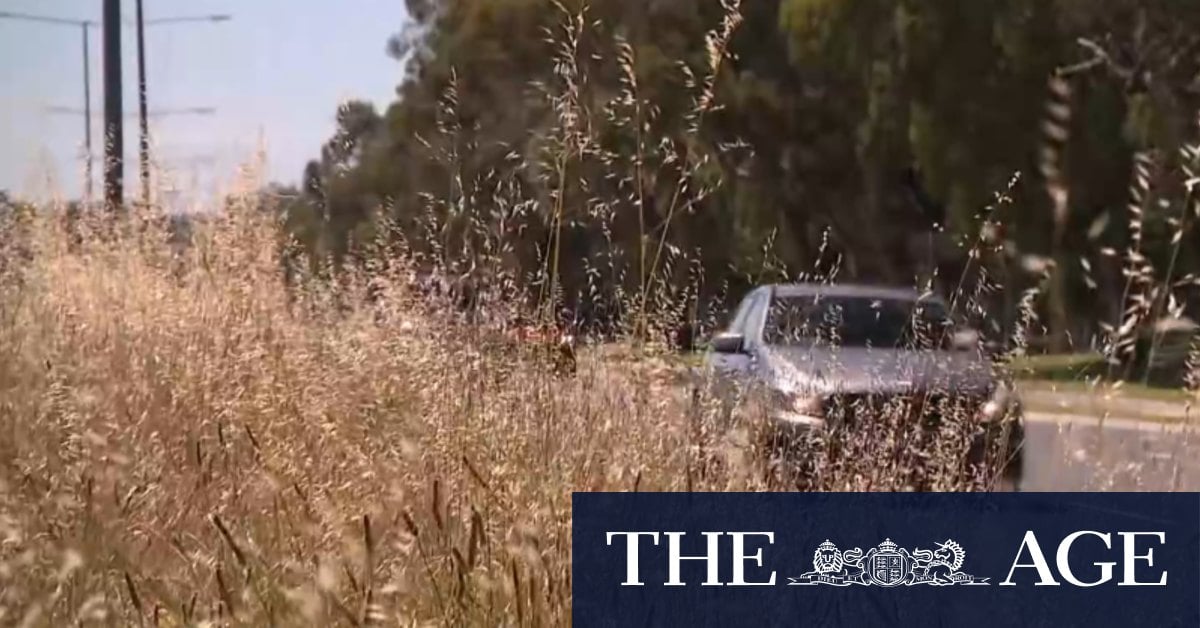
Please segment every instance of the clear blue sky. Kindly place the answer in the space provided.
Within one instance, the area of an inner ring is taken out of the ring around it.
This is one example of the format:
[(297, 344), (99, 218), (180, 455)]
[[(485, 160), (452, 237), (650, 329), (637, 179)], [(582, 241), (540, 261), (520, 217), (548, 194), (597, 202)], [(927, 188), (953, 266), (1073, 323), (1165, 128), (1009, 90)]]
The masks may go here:
[[(381, 111), (392, 99), (402, 76), (402, 66), (384, 53), (388, 36), (401, 30), (407, 17), (401, 0), (144, 0), (146, 19), (188, 15), (231, 14), (231, 22), (156, 25), (146, 30), (149, 109), (154, 110), (201, 106), (217, 108), (215, 114), (206, 116), (176, 115), (149, 118), (158, 155), (192, 197), (211, 191), (216, 181), (225, 180), (256, 147), (260, 133), (266, 145), (270, 180), (297, 183), (305, 161), (317, 155), (321, 144), (332, 133), (337, 102), (350, 97), (372, 100)], [(41, 199), (51, 190), (75, 198), (82, 189), (83, 116), (48, 112), (46, 106), (83, 107), (82, 46), (78, 29), (0, 19), (0, 188)], [(102, 0), (0, 0), (0, 10), (99, 20)], [(91, 45), (93, 127), (97, 193), (101, 187), (102, 53), (100, 29), (93, 29)], [(125, 108), (129, 115), (137, 113), (136, 32), (129, 27), (123, 32)], [(125, 118), (126, 190), (137, 191), (136, 149), (138, 140), (136, 117)], [(123, 0), (123, 18), (133, 20), (134, 0)]]

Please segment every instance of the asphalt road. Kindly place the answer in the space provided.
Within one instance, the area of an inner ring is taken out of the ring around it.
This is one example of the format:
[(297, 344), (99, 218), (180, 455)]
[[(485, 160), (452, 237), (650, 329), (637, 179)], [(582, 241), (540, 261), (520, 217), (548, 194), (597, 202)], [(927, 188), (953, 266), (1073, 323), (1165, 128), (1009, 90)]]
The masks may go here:
[(1111, 418), (1103, 420), (1064, 414), (1034, 412), (1027, 415), (1025, 461), (1023, 491), (1200, 491), (1200, 428), (1151, 422)]

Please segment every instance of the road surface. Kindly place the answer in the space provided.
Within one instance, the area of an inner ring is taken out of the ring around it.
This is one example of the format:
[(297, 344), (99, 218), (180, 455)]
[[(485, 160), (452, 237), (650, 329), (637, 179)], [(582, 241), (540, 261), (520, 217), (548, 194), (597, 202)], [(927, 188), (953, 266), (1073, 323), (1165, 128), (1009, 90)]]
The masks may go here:
[(1104, 419), (1051, 412), (1030, 412), (1027, 416), (1025, 465), (1022, 491), (1200, 491), (1200, 427), (1115, 418)]

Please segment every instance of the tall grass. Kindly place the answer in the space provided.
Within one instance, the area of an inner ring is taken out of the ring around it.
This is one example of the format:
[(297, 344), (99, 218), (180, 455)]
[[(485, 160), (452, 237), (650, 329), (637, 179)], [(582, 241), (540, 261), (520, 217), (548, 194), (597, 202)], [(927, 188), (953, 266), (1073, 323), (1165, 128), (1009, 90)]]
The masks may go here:
[[(278, 272), (276, 227), (259, 215), (236, 209), (216, 224), (200, 227), (194, 245), (175, 258), (154, 226), (70, 243), (65, 225), (52, 213), (28, 218), (28, 259), (6, 279), (0, 345), (0, 422), (0, 519), (3, 529), (0, 611), (7, 621), (59, 624), (106, 617), (120, 624), (170, 618), (172, 623), (206, 620), (244, 624), (429, 619), (450, 623), (564, 623), (569, 591), (569, 496), (573, 489), (682, 488), (688, 459), (687, 430), (664, 392), (585, 360), (578, 379), (565, 384), (524, 359), (486, 353), (471, 331), (415, 306), (403, 280), (386, 283), (374, 306), (344, 307), (361, 285), (297, 292), (287, 289)], [(704, 485), (718, 490), (731, 484), (715, 477)]]
[[(115, 230), (103, 215), (70, 221), (54, 210), (21, 217), (6, 226), (6, 259), (0, 324), (0, 618), (23, 625), (63, 625), (75, 622), (252, 625), (330, 624), (559, 625), (569, 622), (570, 496), (573, 491), (778, 490), (795, 488), (759, 446), (753, 417), (728, 417), (711, 394), (687, 398), (667, 360), (621, 352), (620, 345), (583, 352), (575, 378), (557, 377), (536, 355), (513, 351), (484, 325), (463, 322), (448, 307), (413, 291), (408, 260), (401, 256), (339, 281), (288, 285), (279, 269), (281, 231), (273, 219), (246, 203), (197, 228), (189, 247), (174, 247), (162, 225), (146, 215), (128, 216)], [(896, 440), (907, 428), (883, 422), (852, 442), (855, 453), (829, 459), (816, 489), (903, 489), (920, 449)], [(941, 469), (926, 472), (942, 490), (963, 490), (972, 480), (947, 473), (962, 452), (943, 451)]]
[[(692, 275), (693, 261), (670, 250), (669, 220), (712, 192), (692, 178), (707, 157), (667, 152), (658, 165), (675, 181), (665, 223), (653, 234), (641, 207), (652, 139), (641, 136), (653, 107), (638, 96), (632, 49), (616, 46), (625, 88), (610, 111), (638, 135), (632, 160), (608, 153), (590, 133), (575, 91), (584, 80), (572, 62), (584, 18), (569, 15), (555, 62), (562, 85), (552, 103), (559, 120), (546, 165), (549, 230), (539, 306), (554, 305), (565, 202), (572, 163), (582, 159), (631, 164), (627, 199), (600, 200), (640, 212), (635, 293), (611, 295), (630, 315), (623, 341), (582, 350), (575, 377), (556, 375), (540, 355), (505, 340), (505, 320), (528, 312), (502, 292), (484, 295), (485, 318), (464, 318), (449, 297), (430, 296), (414, 279), (431, 259), (385, 241), (363, 265), (329, 269), (297, 262), (282, 224), (259, 204), (253, 178), (230, 206), (197, 226), (184, 246), (174, 240), (161, 216), (146, 207), (120, 217), (74, 215), (53, 206), (4, 218), (0, 238), (0, 623), (20, 625), (566, 625), (570, 618), (570, 498), (573, 491), (978, 490), (993, 488), (1004, 451), (973, 470), (965, 464), (976, 425), (954, 410), (932, 435), (916, 436), (903, 406), (871, 408), (875, 422), (803, 443), (808, 469), (798, 469), (769, 446), (755, 399), (733, 400), (706, 380), (686, 395), (678, 363), (640, 342), (677, 322), (693, 294), (667, 278)], [(427, 231), (437, 268), (503, 258), (510, 244), (487, 235), (471, 260), (456, 260), (449, 223), (474, 220), (473, 232), (496, 234), (538, 200), (493, 194), (490, 208), (473, 208), (469, 182), (455, 180), (447, 199), (432, 199)], [(714, 83), (738, 17), (736, 2), (725, 2), (726, 16), (707, 38), (708, 68), (688, 85), (696, 90), (689, 134), (713, 106)], [(999, 289), (983, 267), (992, 244), (980, 237), (971, 246), (976, 270), (960, 281), (956, 309), (978, 314), (980, 295)], [(1036, 287), (1023, 299), (1021, 335), (1035, 322)], [(804, 278), (834, 280), (837, 260)], [(521, 279), (497, 267), (498, 285), (509, 286)], [(453, 120), (453, 92), (443, 116)]]

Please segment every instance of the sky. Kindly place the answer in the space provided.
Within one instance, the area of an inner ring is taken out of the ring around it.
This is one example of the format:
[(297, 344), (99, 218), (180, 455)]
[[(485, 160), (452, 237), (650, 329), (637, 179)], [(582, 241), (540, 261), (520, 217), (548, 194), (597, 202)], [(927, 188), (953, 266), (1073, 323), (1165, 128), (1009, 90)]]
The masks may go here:
[[(146, 19), (227, 14), (230, 21), (149, 25), (145, 33), (149, 117), (155, 157), (166, 173), (157, 186), (174, 206), (208, 201), (232, 180), (239, 166), (253, 159), (259, 146), (264, 147), (268, 180), (281, 183), (298, 183), (305, 161), (318, 155), (320, 146), (334, 131), (337, 104), (348, 97), (373, 101), (381, 112), (392, 99), (402, 76), (402, 66), (384, 52), (388, 37), (402, 29), (406, 19), (404, 0), (143, 0)], [(83, 55), (80, 28), (0, 19), (0, 187), (25, 198), (79, 197), (83, 188), (84, 116), (80, 113), (50, 111), (51, 107), (83, 109)], [(125, 126), (125, 197), (132, 198), (138, 191), (137, 65), (135, 29), (122, 31)], [(0, 11), (99, 21), (102, 0), (0, 0)], [(103, 107), (101, 30), (95, 27), (90, 37), (95, 193), (101, 192)], [(122, 18), (133, 23), (135, 0), (122, 0)], [(169, 113), (173, 110), (199, 107), (216, 109), (209, 115)]]

